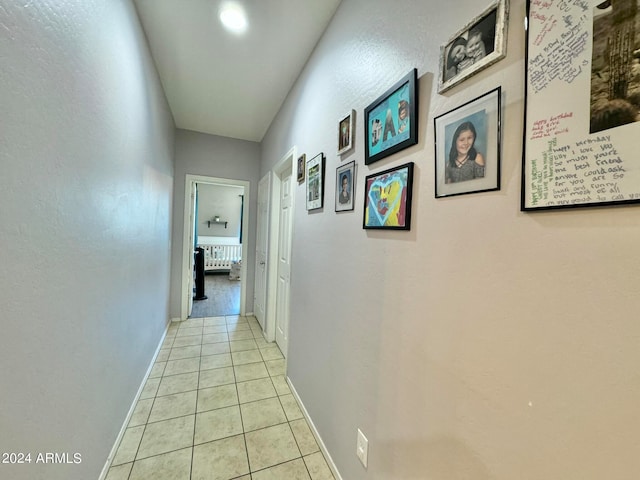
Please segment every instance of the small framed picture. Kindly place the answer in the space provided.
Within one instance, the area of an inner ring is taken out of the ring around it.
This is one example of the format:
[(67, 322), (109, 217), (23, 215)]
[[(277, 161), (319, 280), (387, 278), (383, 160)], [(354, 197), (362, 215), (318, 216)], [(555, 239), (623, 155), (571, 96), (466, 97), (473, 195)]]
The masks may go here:
[(501, 86), (457, 108), (434, 119), (435, 129), (435, 198), (496, 190), (500, 190), (500, 149), (501, 127)]
[(364, 117), (365, 127), (365, 164), (368, 165), (384, 158), (410, 146), (418, 143), (418, 119), (417, 114), (418, 104), (417, 69), (411, 71), (365, 109)]
[(338, 126), (338, 155), (342, 155), (353, 147), (355, 138), (354, 133), (355, 111), (352, 110), (340, 120)]
[(406, 164), (378, 173), (367, 176), (365, 180), (365, 194), (363, 228), (372, 229), (410, 230), (413, 176), (414, 162)]
[(350, 211), (354, 210), (355, 178), (355, 161), (341, 166), (336, 169), (336, 187), (335, 210), (336, 212), (345, 211)]
[(508, 14), (508, 0), (494, 0), (491, 5), (451, 37), (449, 41), (441, 46), (440, 53), (439, 80), (438, 92), (443, 93), (496, 62), (506, 57), (506, 49)]
[(323, 208), (324, 184), (324, 156), (322, 152), (306, 162), (306, 188), (307, 210), (313, 210)]
[(304, 181), (305, 177), (306, 156), (307, 155), (303, 154), (298, 158), (297, 163), (297, 179), (298, 183), (302, 183)]

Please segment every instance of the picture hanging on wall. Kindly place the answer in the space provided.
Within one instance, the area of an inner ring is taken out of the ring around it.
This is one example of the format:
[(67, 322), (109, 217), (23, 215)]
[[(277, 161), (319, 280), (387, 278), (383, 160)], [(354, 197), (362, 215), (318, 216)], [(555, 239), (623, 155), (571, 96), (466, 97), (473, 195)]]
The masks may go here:
[(418, 103), (417, 70), (414, 69), (404, 77), (366, 108), (364, 113), (365, 131), (365, 164), (368, 165), (384, 158), (417, 143), (418, 139), (418, 119), (417, 115)]
[(335, 211), (337, 212), (354, 210), (355, 178), (355, 161), (341, 166), (336, 169), (336, 192)]
[(638, 139), (640, 135), (640, 67), (636, 56), (640, 45), (640, 9), (636, 0), (585, 2), (527, 2), (528, 27), (526, 44), (525, 111), (523, 167), (521, 209), (527, 211), (573, 207), (588, 207), (640, 203), (640, 157), (638, 153)]
[(297, 179), (298, 183), (302, 183), (303, 182), (305, 178), (306, 156), (307, 155), (303, 154), (298, 158), (297, 163)]
[(340, 120), (338, 124), (338, 155), (341, 155), (353, 148), (355, 135), (354, 134), (355, 111), (352, 110)]
[(414, 162), (406, 164), (378, 173), (367, 176), (365, 180), (365, 194), (363, 228), (372, 229), (410, 230), (413, 176)]
[(322, 152), (306, 162), (306, 189), (307, 211), (323, 208), (324, 186), (324, 156)]
[(439, 83), (438, 92), (443, 93), (484, 69), (502, 59), (506, 56), (506, 51), (508, 16), (509, 5), (508, 0), (495, 0), (490, 6), (472, 20), (440, 47), (440, 54)]
[(500, 156), (501, 122), (501, 86), (459, 107), (434, 119), (435, 133), (435, 198), (496, 190), (500, 190), (500, 174), (501, 160)]

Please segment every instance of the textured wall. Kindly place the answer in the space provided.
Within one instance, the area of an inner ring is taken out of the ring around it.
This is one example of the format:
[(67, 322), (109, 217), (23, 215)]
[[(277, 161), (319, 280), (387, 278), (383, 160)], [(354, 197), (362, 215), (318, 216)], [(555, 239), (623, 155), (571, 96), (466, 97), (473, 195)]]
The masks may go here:
[[(257, 211), (257, 183), (259, 179), (260, 146), (258, 143), (205, 134), (181, 129), (176, 129), (176, 160), (174, 186), (171, 296), (170, 307), (172, 319), (180, 317), (181, 301), (180, 297), (183, 250), (185, 196), (185, 180), (187, 174), (207, 176), (226, 179), (246, 181), (250, 181), (249, 220), (249, 230), (244, 246), (247, 250), (246, 312), (253, 312), (255, 253), (255, 243)], [(202, 228), (199, 233), (204, 234)]]
[[(471, 0), (444, 3), (433, 0), (343, 0), (334, 18), (262, 144), (262, 173), (275, 164), (294, 144), (308, 158), (322, 151), (327, 155), (326, 207), (321, 213), (307, 214), (304, 204), (304, 185), (298, 186), (293, 254), (291, 319), (288, 372), (345, 480), (373, 479), (506, 480), (635, 478), (640, 468), (637, 406), (640, 402), (638, 375), (640, 326), (635, 315), (640, 306), (636, 278), (640, 265), (637, 248), (640, 231), (637, 207), (523, 214), (519, 211), (524, 85), (524, 0), (512, 0), (507, 58), (441, 96), (436, 92), (439, 46), (485, 6)], [(499, 85), (503, 86), (503, 175), (501, 191), (435, 200), (433, 118)], [(370, 166), (363, 166), (363, 108), (415, 66), (420, 78), (419, 144)], [(411, 160), (416, 164), (411, 232), (363, 231), (362, 222), (364, 176)], [(335, 167), (351, 159), (358, 162), (355, 213), (334, 214)], [(342, 161), (335, 155), (337, 121), (353, 107), (357, 113), (356, 149)], [(370, 441), (368, 472), (363, 469), (355, 455), (357, 426), (361, 428)]]
[[(242, 188), (218, 185), (198, 184), (198, 236), (226, 237), (233, 237), (238, 240), (240, 232), (240, 218), (242, 207), (242, 200), (240, 197), (243, 192)], [(227, 222), (226, 226), (222, 224), (208, 223), (212, 221), (216, 215), (219, 217), (220, 221)]]
[[(127, 0), (78, 0), (25, 2), (0, 0), (0, 103), (2, 110), (0, 121), (0, 263), (2, 270), (0, 277), (0, 386), (0, 452), (32, 452), (32, 465), (0, 465), (1, 479), (97, 479), (167, 324), (174, 126), (132, 4)], [(38, 453), (80, 453), (81, 464), (63, 465), (35, 464)]]

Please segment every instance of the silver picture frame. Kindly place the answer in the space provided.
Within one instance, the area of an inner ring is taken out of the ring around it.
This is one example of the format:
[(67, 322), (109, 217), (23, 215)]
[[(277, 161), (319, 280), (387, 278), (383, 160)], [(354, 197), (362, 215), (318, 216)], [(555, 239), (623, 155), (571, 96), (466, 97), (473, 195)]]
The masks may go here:
[(438, 80), (438, 92), (443, 93), (466, 80), (477, 73), (502, 59), (506, 57), (509, 4), (508, 0), (495, 0), (481, 13), (475, 17), (445, 43), (441, 45)]

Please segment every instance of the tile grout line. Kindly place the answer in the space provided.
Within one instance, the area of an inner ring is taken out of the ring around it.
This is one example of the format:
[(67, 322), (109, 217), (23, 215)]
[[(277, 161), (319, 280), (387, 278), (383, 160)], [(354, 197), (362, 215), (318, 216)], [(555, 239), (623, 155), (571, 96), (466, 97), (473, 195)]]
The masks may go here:
[[(232, 323), (226, 323), (227, 319), (225, 316), (226, 341), (222, 342), (213, 342), (213, 344), (220, 343), (227, 343), (229, 350), (229, 355), (233, 377), (233, 381), (237, 398), (237, 404), (239, 413), (245, 448), (245, 452), (249, 469), (249, 477), (252, 478), (251, 466), (249, 461), (245, 422), (242, 413), (239, 391), (238, 378), (236, 371), (236, 367), (246, 365), (263, 363), (265, 365), (267, 376), (263, 378), (269, 378), (269, 385), (273, 388), (274, 396), (278, 399), (278, 403), (285, 414), (285, 418), (283, 422), (259, 428), (252, 431), (259, 431), (273, 426), (286, 424), (294, 439), (298, 454), (295, 458), (287, 461), (274, 464), (256, 471), (262, 471), (286, 463), (299, 459), (303, 460), (306, 471), (310, 474), (300, 447), (300, 443), (293, 432), (291, 421), (288, 417), (281, 397), (287, 394), (284, 390), (281, 392), (276, 388), (275, 377), (282, 377), (283, 373), (273, 367), (268, 367), (266, 362), (273, 362), (284, 360), (280, 352), (280, 358), (272, 358), (268, 361), (265, 356), (265, 351), (270, 349), (270, 347), (274, 350), (278, 348), (277, 345), (273, 347), (269, 344), (258, 343), (258, 340), (264, 340), (263, 331), (256, 332), (254, 323), (248, 321), (249, 316), (245, 322), (239, 323), (236, 318)], [(153, 400), (141, 435), (141, 439), (137, 446), (136, 451), (128, 477), (129, 479), (133, 471), (133, 466), (137, 461), (160, 456), (178, 451), (184, 449), (184, 447), (152, 455), (143, 459), (137, 459), (142, 445), (142, 439), (147, 430), (147, 426), (151, 424), (157, 423), (175, 418), (187, 417), (191, 415), (182, 415), (168, 419), (163, 419), (153, 422), (149, 422), (154, 406), (156, 406), (156, 400), (167, 396), (193, 392), (193, 390), (188, 390), (160, 395), (160, 388), (163, 380), (171, 377), (193, 373), (197, 373), (197, 383), (195, 399), (194, 426), (191, 448), (192, 448), (189, 478), (193, 476), (196, 424), (196, 420), (198, 413), (198, 400), (200, 399), (201, 381), (202, 365), (204, 344), (204, 332), (206, 317), (202, 321), (200, 343), (195, 345), (182, 345), (176, 346), (175, 343), (178, 338), (185, 338), (190, 335), (178, 337), (178, 333), (180, 329), (174, 330), (172, 337), (165, 350), (169, 351), (168, 356), (164, 363), (160, 377), (153, 377), (158, 379), (158, 385), (152, 398)], [(173, 361), (188, 360), (194, 358), (199, 358), (198, 367), (197, 372), (188, 372), (174, 373), (170, 375), (166, 375), (168, 362)], [(262, 361), (237, 364), (233, 354), (252, 351), (257, 350)], [(171, 354), (184, 348), (199, 346), (200, 357), (192, 357), (180, 358), (173, 360), (169, 360)], [(247, 340), (253, 340), (253, 347), (245, 350), (232, 351), (231, 344), (232, 341), (244, 341)], [(238, 332), (245, 332), (246, 330), (247, 334), (241, 334), (244, 336), (251, 332), (251, 338), (243, 338), (232, 340), (231, 335)], [(237, 330), (238, 325), (247, 324), (248, 329)], [(259, 399), (246, 402), (247, 404), (260, 401), (265, 399)], [(182, 328), (199, 328), (190, 325)], [(206, 370), (214, 370), (224, 368), (219, 367)], [(246, 382), (253, 380), (260, 380), (262, 377), (256, 379), (246, 380)], [(206, 411), (212, 411), (222, 407), (218, 407)], [(236, 435), (231, 435), (223, 438), (229, 438)], [(230, 326), (234, 330), (230, 333)], [(269, 358), (274, 355), (268, 354)], [(211, 443), (209, 442), (203, 442), (202, 444)], [(221, 332), (213, 332), (217, 334)]]
[[(229, 354), (231, 359), (232, 369), (234, 377), (234, 384), (236, 392), (238, 403), (238, 408), (242, 430), (242, 433), (245, 450), (245, 453), (247, 461), (248, 474), (250, 478), (252, 478), (251, 471), (251, 466), (248, 451), (248, 447), (242, 411), (240, 404), (240, 397), (238, 389), (238, 383), (235, 371), (235, 366), (233, 358), (233, 353), (231, 350), (231, 341), (229, 338), (229, 348), (230, 352)], [(228, 326), (227, 329), (228, 332)]]

